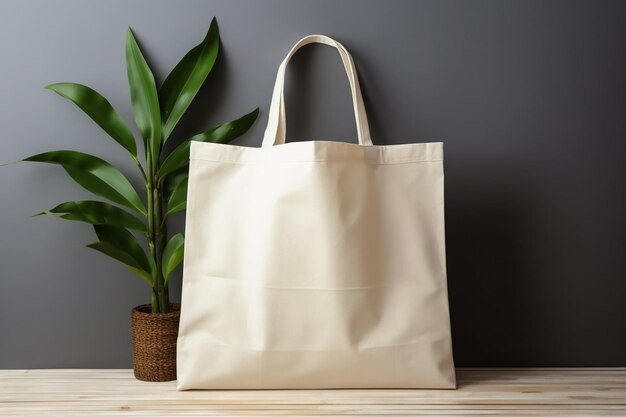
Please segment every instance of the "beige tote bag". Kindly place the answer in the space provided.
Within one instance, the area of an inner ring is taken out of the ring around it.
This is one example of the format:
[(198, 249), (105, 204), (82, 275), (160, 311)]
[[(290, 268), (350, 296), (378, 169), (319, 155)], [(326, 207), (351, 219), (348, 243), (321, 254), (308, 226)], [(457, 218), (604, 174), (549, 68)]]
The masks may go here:
[[(440, 388), (455, 388), (455, 380), (448, 309), (444, 233), (442, 143), (430, 143), (372, 146), (354, 62), (344, 46), (326, 36), (314, 35), (304, 38), (295, 45), (280, 66), (270, 108), (268, 125), (261, 148), (194, 142), (191, 146), (181, 317), (177, 348), (177, 389)], [(315, 42), (337, 47), (348, 75), (356, 117), (359, 144), (325, 141), (284, 143), (286, 130), (283, 88), (285, 71), (290, 58), (300, 47)]]

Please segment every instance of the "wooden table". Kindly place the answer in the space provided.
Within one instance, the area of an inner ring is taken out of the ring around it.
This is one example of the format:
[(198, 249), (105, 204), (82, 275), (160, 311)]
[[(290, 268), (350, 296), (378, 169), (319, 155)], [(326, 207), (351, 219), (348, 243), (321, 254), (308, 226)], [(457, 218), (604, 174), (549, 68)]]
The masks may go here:
[(626, 416), (626, 368), (535, 368), (531, 369), (458, 369), (458, 390), (309, 390), (235, 391), (176, 391), (175, 382), (153, 383), (139, 381), (134, 378), (131, 370), (73, 369), (41, 370), (0, 370), (0, 416), (120, 416), (281, 415), (480, 415), (597, 415)]

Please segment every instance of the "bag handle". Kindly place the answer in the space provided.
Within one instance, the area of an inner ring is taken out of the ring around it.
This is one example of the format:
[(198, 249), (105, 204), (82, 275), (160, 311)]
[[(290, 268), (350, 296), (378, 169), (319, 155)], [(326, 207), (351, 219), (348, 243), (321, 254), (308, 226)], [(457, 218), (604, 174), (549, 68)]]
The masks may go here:
[(333, 47), (337, 49), (340, 55), (350, 83), (353, 104), (357, 126), (358, 140), (360, 145), (372, 145), (369, 130), (367, 118), (355, 66), (352, 58), (343, 45), (329, 37), (322, 35), (310, 35), (303, 38), (295, 44), (279, 67), (270, 107), (269, 113), (268, 124), (263, 138), (262, 147), (267, 147), (284, 143), (286, 132), (286, 120), (284, 98), (284, 81), (286, 68), (292, 56), (302, 47), (308, 44), (315, 43), (325, 44)]

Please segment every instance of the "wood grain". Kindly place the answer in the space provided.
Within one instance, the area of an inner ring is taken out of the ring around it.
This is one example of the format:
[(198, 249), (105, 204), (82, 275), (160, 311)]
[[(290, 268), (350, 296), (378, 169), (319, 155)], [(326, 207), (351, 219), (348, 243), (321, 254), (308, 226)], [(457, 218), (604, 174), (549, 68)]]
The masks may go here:
[(147, 416), (300, 415), (434, 415), (438, 416), (481, 415), (597, 415), (626, 416), (626, 368), (535, 368), (531, 369), (458, 369), (458, 390), (266, 390), (176, 391), (175, 382), (153, 383), (135, 380), (132, 370), (74, 369), (0, 370), (0, 416)]

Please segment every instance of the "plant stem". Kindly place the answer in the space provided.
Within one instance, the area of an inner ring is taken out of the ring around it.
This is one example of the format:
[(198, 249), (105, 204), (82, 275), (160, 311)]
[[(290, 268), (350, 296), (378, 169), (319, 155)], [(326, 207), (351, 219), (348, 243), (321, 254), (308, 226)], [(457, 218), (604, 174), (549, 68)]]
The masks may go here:
[[(153, 265), (156, 264), (156, 250), (155, 239), (154, 216), (154, 206), (155, 206), (153, 190), (154, 185), (153, 180), (153, 176), (154, 166), (152, 158), (152, 153), (150, 147), (146, 151), (146, 160), (147, 180), (146, 187), (147, 195), (148, 235), (149, 255), (154, 261)], [(158, 295), (158, 290), (159, 286), (158, 279), (158, 271), (152, 270), (152, 277), (153, 284), (152, 291), (152, 312), (156, 313), (160, 312), (160, 301)]]
[(153, 158), (152, 148), (146, 152), (147, 188), (148, 212), (148, 242), (150, 251), (150, 255), (156, 268), (152, 273), (153, 284), (152, 293), (152, 313), (165, 313), (169, 312), (169, 293), (168, 288), (162, 273), (162, 256), (166, 241), (166, 223), (163, 214), (164, 200), (161, 191), (161, 185), (158, 176), (158, 156)]
[(151, 296), (152, 302), (152, 310), (151, 308), (152, 313), (158, 313), (158, 299), (157, 294), (155, 288), (152, 288), (152, 298)]
[(157, 293), (160, 310), (160, 312), (165, 313), (169, 312), (169, 292), (162, 273), (162, 256), (166, 241), (166, 225), (163, 221), (163, 210), (162, 212), (163, 204), (161, 191), (160, 189), (158, 179), (155, 178), (153, 182), (154, 187), (153, 191), (154, 207), (154, 213), (155, 247), (157, 271)]

